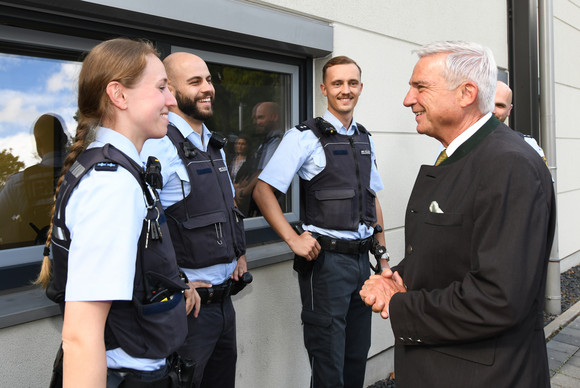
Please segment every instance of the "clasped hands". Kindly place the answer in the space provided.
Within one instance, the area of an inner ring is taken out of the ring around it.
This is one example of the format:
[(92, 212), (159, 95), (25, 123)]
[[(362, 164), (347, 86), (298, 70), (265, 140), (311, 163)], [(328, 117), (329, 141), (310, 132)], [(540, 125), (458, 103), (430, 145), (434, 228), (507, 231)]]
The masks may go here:
[(371, 306), (373, 312), (380, 313), (381, 317), (385, 319), (389, 318), (389, 304), (393, 295), (399, 292), (405, 292), (407, 291), (402, 278), (395, 270), (394, 274), (390, 269), (384, 269), (380, 275), (372, 275), (363, 285), (359, 293), (363, 301), (366, 305)]

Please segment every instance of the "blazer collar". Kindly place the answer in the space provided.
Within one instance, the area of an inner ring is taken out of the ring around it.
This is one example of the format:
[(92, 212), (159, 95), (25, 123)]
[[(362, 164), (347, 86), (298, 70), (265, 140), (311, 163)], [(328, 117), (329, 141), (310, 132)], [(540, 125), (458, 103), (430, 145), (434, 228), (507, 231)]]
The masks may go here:
[(466, 155), (472, 150), (477, 147), (479, 143), (499, 126), (500, 122), (496, 117), (492, 115), (490, 119), (472, 136), (466, 141), (448, 158), (442, 162), (439, 166), (449, 165), (460, 159)]

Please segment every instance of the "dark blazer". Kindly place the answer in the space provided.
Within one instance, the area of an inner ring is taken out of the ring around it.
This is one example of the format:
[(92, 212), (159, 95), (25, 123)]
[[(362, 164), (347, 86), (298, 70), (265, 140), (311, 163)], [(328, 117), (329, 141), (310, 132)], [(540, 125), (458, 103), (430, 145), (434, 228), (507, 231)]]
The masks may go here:
[[(483, 387), (487, 388), (516, 387), (549, 387), (549, 374), (543, 328), (543, 309), (547, 266), (554, 234), (555, 220), (555, 200), (551, 176), (544, 162), (532, 148), (507, 126), (493, 117), (441, 165), (421, 167), (407, 207), (405, 225), (406, 257), (395, 269), (402, 275), (409, 292), (394, 294), (390, 304), (390, 316), (395, 339), (395, 374), (398, 388), (413, 387)], [(442, 212), (431, 211), (430, 206), (435, 201)]]

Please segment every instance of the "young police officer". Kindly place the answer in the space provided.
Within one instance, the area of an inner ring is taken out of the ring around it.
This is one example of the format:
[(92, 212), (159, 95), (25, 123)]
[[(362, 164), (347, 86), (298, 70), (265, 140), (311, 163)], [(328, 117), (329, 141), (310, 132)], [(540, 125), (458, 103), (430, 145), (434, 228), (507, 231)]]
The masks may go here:
[(169, 80), (169, 88), (177, 100), (177, 107), (170, 107), (168, 132), (165, 138), (146, 142), (142, 154), (142, 159), (152, 154), (159, 158), (162, 167), (163, 183), (160, 198), (168, 219), (168, 223), (178, 262), (190, 281), (190, 287), (198, 289), (202, 305), (199, 315), (190, 314), (188, 318), (188, 338), (178, 353), (195, 364), (193, 387), (234, 387), (237, 354), (236, 339), (235, 314), (230, 295), (230, 278), (238, 281), (247, 270), (245, 255), (245, 240), (242, 215), (234, 205), (232, 184), (227, 170), (223, 148), (225, 141), (219, 135), (209, 131), (203, 122), (213, 115), (214, 88), (211, 81), (211, 75), (205, 62), (193, 54), (178, 52), (167, 57), (164, 62)]
[[(384, 188), (375, 165), (374, 148), (369, 133), (353, 119), (353, 112), (363, 87), (360, 67), (350, 58), (341, 56), (330, 59), (324, 66), (321, 90), (328, 102), (328, 109), (322, 118), (312, 119), (288, 131), (260, 177), (254, 192), (254, 197), (264, 217), (295, 253), (303, 308), (301, 316), (304, 326), (304, 341), (311, 362), (313, 387), (363, 387), (368, 350), (370, 346), (371, 312), (361, 301), (358, 292), (369, 275), (368, 255), (375, 224), (382, 224), (382, 212), (375, 192)], [(299, 236), (285, 219), (275, 196), (275, 190), (286, 192), (296, 172), (299, 176), (301, 184), (301, 200), (304, 207), (304, 232)], [(384, 233), (378, 233), (376, 238), (384, 247)], [(388, 267), (386, 252), (380, 266)]]
[[(182, 292), (186, 287), (179, 274), (164, 215), (151, 188), (145, 183), (139, 154), (146, 139), (163, 137), (166, 133), (168, 108), (175, 105), (175, 99), (168, 90), (166, 72), (152, 44), (124, 39), (113, 39), (99, 44), (86, 56), (79, 77), (78, 106), (78, 124), (74, 143), (65, 161), (62, 176), (57, 187), (53, 221), (45, 250), (45, 258), (38, 282), (48, 287), (47, 296), (64, 306), (64, 319), (62, 331), (63, 381), (65, 387), (89, 387), (162, 388), (173, 387), (166, 358), (178, 349), (186, 336), (186, 309)], [(51, 272), (47, 249), (52, 246), (54, 267)], [(51, 386), (59, 386), (58, 374), (54, 374)]]

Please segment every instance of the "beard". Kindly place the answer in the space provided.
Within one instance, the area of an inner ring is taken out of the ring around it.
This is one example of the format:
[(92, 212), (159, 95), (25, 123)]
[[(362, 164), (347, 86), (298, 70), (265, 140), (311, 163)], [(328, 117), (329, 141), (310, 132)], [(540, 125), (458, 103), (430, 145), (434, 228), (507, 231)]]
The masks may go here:
[(208, 111), (200, 111), (198, 108), (195, 100), (183, 95), (178, 91), (176, 90), (175, 94), (175, 98), (177, 103), (178, 108), (186, 115), (191, 117), (196, 120), (200, 121), (204, 121), (211, 118), (213, 115), (213, 102), (215, 98), (211, 97), (212, 108)]

